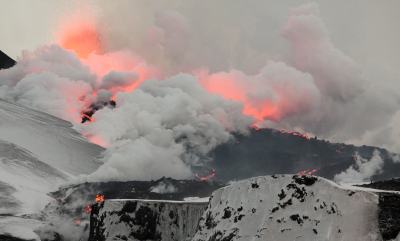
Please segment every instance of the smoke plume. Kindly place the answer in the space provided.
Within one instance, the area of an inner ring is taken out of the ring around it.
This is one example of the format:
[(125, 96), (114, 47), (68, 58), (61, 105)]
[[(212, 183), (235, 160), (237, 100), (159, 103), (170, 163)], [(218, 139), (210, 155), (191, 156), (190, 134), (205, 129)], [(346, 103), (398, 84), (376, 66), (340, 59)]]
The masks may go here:
[(382, 169), (384, 165), (384, 162), (380, 155), (380, 152), (377, 150), (375, 150), (371, 159), (365, 159), (361, 157), (357, 152), (355, 155), (355, 165), (350, 167), (346, 170), (339, 174), (335, 175), (334, 179), (338, 182), (347, 183), (353, 183), (369, 181), (371, 180), (371, 177), (382, 172)]
[[(166, 5), (162, 3), (122, 1), (115, 3), (99, 1), (63, 18), (56, 32), (55, 44), (45, 45), (33, 51), (25, 51), (19, 58), (16, 67), (0, 71), (0, 97), (41, 110), (72, 122), (75, 128), (91, 141), (107, 148), (103, 156), (104, 165), (89, 176), (90, 180), (108, 179), (119, 180), (136, 179), (146, 180), (167, 176), (185, 178), (192, 176), (190, 167), (207, 163), (207, 153), (220, 144), (229, 140), (233, 132), (245, 133), (250, 126), (295, 129), (335, 141), (378, 145), (394, 151), (400, 150), (398, 124), (399, 120), (398, 107), (400, 97), (389, 84), (378, 84), (357, 62), (336, 46), (316, 4), (306, 4), (290, 10), (286, 19), (282, 16), (264, 16), (262, 10), (268, 3), (246, 3), (246, 7), (214, 2), (176, 1)], [(139, 7), (141, 13), (132, 14), (132, 6)], [(282, 14), (287, 6), (276, 10)], [(223, 14), (217, 9), (226, 9)]]

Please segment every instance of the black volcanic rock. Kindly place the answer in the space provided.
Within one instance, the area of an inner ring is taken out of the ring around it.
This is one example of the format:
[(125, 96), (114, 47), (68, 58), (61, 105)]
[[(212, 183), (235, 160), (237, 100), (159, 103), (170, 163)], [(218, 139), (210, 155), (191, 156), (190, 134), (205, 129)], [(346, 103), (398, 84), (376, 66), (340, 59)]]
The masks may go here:
[(359, 185), (357, 186), (371, 188), (375, 189), (393, 191), (400, 191), (400, 178), (393, 178), (395, 179), (372, 182), (368, 184)]
[(5, 234), (0, 234), (0, 240), (3, 241), (34, 241), (32, 240), (27, 240), (15, 237)]
[[(400, 231), (400, 194), (397, 193), (385, 192), (378, 193), (379, 197), (379, 228), (381, 233), (384, 240), (391, 240), (396, 238)], [(372, 182), (368, 184), (358, 185), (358, 186), (375, 189), (389, 191), (400, 191), (400, 179), (398, 178), (396, 179), (386, 180), (382, 181)]]
[(378, 222), (380, 231), (384, 240), (390, 240), (395, 239), (398, 235), (400, 231), (400, 195), (396, 193), (379, 193), (379, 218)]
[(11, 58), (3, 52), (0, 49), (0, 69), (5, 69), (10, 68), (16, 64), (16, 61)]
[[(93, 201), (96, 194), (100, 193), (104, 195), (106, 199), (139, 199), (162, 200), (182, 200), (187, 197), (207, 197), (215, 190), (225, 185), (217, 182), (208, 182), (193, 180), (178, 180), (170, 178), (163, 178), (153, 181), (132, 181), (120, 182), (116, 181), (106, 182), (102, 182), (84, 183), (63, 188), (58, 191), (51, 193), (51, 196), (65, 203), (71, 203), (75, 200), (88, 200), (88, 202)], [(159, 190), (164, 188), (167, 190)]]
[(123, 240), (164, 241), (181, 241), (188, 240), (194, 235), (200, 219), (205, 209), (207, 208), (208, 202), (189, 202), (140, 200), (106, 200), (104, 203), (96, 204), (93, 207), (90, 219), (90, 228), (89, 241)]
[(392, 154), (385, 149), (369, 146), (357, 146), (338, 143), (333, 143), (315, 138), (309, 138), (299, 135), (272, 129), (252, 129), (248, 135), (236, 135), (232, 141), (218, 146), (209, 156), (213, 160), (209, 165), (216, 170), (218, 180), (223, 181), (238, 180), (256, 176), (268, 175), (272, 175), (276, 173), (289, 174), (297, 173), (302, 170), (309, 170), (316, 169), (315, 175), (331, 179), (337, 174), (345, 170), (355, 163), (354, 156), (357, 152), (362, 157), (368, 159), (372, 157), (375, 150), (379, 150), (381, 158), (384, 160), (384, 167), (383, 172), (372, 177), (372, 180), (383, 180), (397, 177), (400, 169), (400, 164), (393, 161)]

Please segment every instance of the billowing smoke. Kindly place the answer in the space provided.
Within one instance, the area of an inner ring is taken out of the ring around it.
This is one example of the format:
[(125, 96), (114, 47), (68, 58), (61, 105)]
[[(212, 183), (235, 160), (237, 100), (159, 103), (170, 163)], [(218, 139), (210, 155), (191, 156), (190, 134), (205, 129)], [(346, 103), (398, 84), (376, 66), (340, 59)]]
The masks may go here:
[(115, 109), (105, 108), (96, 112), (93, 117), (97, 120), (89, 125), (83, 127), (83, 133), (88, 136), (94, 136), (103, 140), (109, 147), (105, 154), (105, 164), (88, 177), (96, 179), (109, 178), (128, 179), (132, 177), (136, 179), (156, 179), (166, 175), (178, 178), (189, 178), (191, 174), (188, 164), (194, 165), (203, 163), (206, 159), (206, 154), (216, 146), (229, 140), (232, 132), (245, 132), (247, 127), (252, 123), (251, 118), (242, 115), (242, 106), (238, 103), (225, 100), (218, 96), (210, 94), (202, 88), (198, 81), (192, 76), (183, 74), (162, 81), (150, 80), (143, 83), (139, 88), (132, 92), (118, 94), (116, 100), (117, 105)]
[(236, 70), (226, 73), (222, 72), (209, 75), (204, 75), (199, 79), (203, 85), (209, 92), (216, 93), (227, 99), (235, 100), (244, 104), (244, 108), (243, 113), (256, 119), (258, 124), (266, 120), (279, 121), (290, 116), (302, 114), (309, 112), (317, 107), (321, 97), (318, 89), (315, 85), (311, 75), (300, 71), (281, 62), (269, 62), (258, 74), (250, 76)]
[[(282, 19), (281, 28), (264, 28), (266, 20), (261, 10), (254, 12), (258, 4), (251, 3), (248, 8), (230, 6), (225, 15), (215, 10), (225, 7), (222, 3), (205, 4), (194, 1), (176, 1), (171, 5), (122, 1), (118, 3), (98, 2), (99, 12), (75, 13), (64, 19), (56, 33), (56, 45), (48, 45), (31, 52), (24, 52), (15, 67), (0, 72), (0, 97), (41, 110), (73, 122), (76, 129), (93, 142), (107, 147), (101, 167), (89, 176), (89, 180), (110, 179), (153, 179), (165, 176), (184, 178), (192, 176), (190, 166), (206, 164), (208, 152), (218, 145), (229, 140), (233, 132), (245, 132), (250, 125), (299, 130), (333, 140), (377, 145), (399, 150), (398, 137), (398, 112), (399, 95), (385, 85), (380, 86), (368, 78), (356, 62), (335, 46), (316, 4), (307, 4), (291, 10), (286, 21)], [(142, 7), (142, 14), (131, 14), (131, 4)], [(271, 35), (281, 40), (274, 44), (269, 42)], [(205, 11), (210, 15), (206, 22), (208, 26), (203, 25)], [(264, 51), (270, 45), (277, 51)]]
[(357, 152), (355, 155), (355, 165), (351, 166), (346, 170), (339, 174), (335, 175), (334, 179), (338, 182), (343, 183), (358, 183), (368, 181), (370, 181), (373, 176), (381, 173), (384, 165), (384, 162), (380, 155), (380, 152), (377, 150), (375, 150), (372, 157), (369, 160), (361, 157)]

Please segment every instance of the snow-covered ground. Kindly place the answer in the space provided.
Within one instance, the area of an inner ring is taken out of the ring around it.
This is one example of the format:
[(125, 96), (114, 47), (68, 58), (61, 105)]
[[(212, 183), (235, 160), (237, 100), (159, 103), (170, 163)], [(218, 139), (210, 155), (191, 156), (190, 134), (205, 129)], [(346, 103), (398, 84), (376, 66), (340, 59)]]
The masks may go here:
[[(47, 114), (18, 105), (4, 101), (0, 99), (0, 234), (13, 231), (12, 235), (17, 235), (24, 230), (31, 230), (22, 232), (27, 233), (32, 232), (32, 227), (36, 227), (37, 220), (26, 217), (27, 213), (31, 217), (40, 212), (51, 199), (46, 193), (56, 190), (61, 185), (82, 174), (92, 173), (101, 163), (95, 158), (100, 155), (103, 149), (87, 141), (77, 132), (73, 129), (70, 123)], [(15, 226), (19, 228), (10, 228)]]
[(247, 241), (266, 240), (284, 241), (291, 240), (308, 241), (312, 240), (327, 241), (347, 240), (358, 241), (382, 241), (378, 226), (378, 210), (379, 197), (376, 193), (365, 190), (347, 189), (323, 178), (311, 177), (304, 177), (285, 175), (264, 176), (236, 182), (214, 192), (208, 208), (203, 215), (198, 231), (192, 241), (209, 240), (233, 240)]

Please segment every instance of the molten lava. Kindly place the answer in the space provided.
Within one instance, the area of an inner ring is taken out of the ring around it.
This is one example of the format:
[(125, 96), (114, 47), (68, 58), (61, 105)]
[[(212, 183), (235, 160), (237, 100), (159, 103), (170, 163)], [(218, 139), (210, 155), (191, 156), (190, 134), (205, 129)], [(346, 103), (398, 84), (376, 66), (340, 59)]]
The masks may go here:
[(297, 173), (296, 175), (303, 176), (308, 175), (312, 175), (318, 171), (318, 169), (306, 169), (304, 170), (303, 170)]
[(102, 194), (97, 194), (95, 198), (95, 202), (97, 203), (101, 203), (105, 201), (105, 196)]
[(304, 139), (307, 139), (308, 140), (312, 138), (306, 134), (301, 133), (296, 131), (293, 131), (281, 129), (278, 131), (284, 134), (289, 134), (295, 136), (300, 137)]

